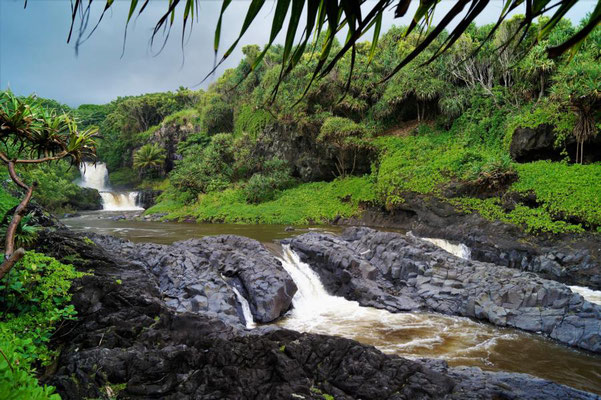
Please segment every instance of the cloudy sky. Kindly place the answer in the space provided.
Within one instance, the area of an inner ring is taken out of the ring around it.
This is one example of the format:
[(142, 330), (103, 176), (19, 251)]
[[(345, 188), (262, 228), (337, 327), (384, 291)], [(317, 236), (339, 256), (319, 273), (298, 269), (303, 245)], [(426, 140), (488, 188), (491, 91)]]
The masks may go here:
[[(158, 53), (158, 47), (151, 48), (149, 41), (152, 27), (166, 7), (166, 0), (152, 0), (143, 15), (130, 25), (123, 55), (122, 50), (125, 22), (130, 0), (117, 0), (92, 37), (80, 47), (79, 54), (75, 54), (74, 45), (66, 43), (70, 20), (70, 0), (29, 0), (27, 9), (23, 9), (23, 0), (0, 0), (0, 89), (11, 88), (15, 93), (24, 95), (34, 93), (74, 106), (84, 103), (105, 103), (119, 96), (133, 95), (160, 91), (175, 90), (180, 86), (191, 87), (206, 87), (211, 79), (201, 86), (196, 86), (213, 67), (213, 35), (221, 4), (220, 0), (201, 0), (200, 16), (183, 50), (180, 41), (180, 29), (177, 25), (164, 50)], [(267, 4), (246, 34), (235, 52), (217, 72), (217, 76), (226, 68), (236, 66), (241, 57), (241, 46), (251, 43), (262, 44), (268, 40), (273, 9), (272, 4)], [(223, 23), (221, 43), (224, 48), (234, 41), (239, 32), (249, 1), (237, 0), (228, 9)], [(480, 24), (493, 22), (499, 13), (501, 2), (493, 0), (476, 22)], [(596, 5), (594, 1), (582, 0), (567, 17), (577, 22)], [(406, 25), (409, 19), (394, 20), (390, 12), (384, 22), (383, 31), (393, 25)], [(96, 0), (91, 19), (97, 18), (105, 1)], [(443, 1), (441, 11), (449, 8), (453, 1)]]

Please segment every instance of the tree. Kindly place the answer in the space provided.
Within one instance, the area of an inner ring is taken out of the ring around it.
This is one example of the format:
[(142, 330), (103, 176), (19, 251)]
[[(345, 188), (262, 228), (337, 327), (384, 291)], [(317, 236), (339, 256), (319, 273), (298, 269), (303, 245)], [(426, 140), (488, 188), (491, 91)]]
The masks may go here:
[[(396, 18), (406, 16), (411, 4), (418, 4), (410, 24), (406, 30), (405, 35), (418, 31), (423, 34), (420, 43), (397, 64), (385, 79), (389, 78), (429, 48), (433, 52), (428, 61), (436, 59), (454, 44), (484, 10), (493, 8), (500, 16), (484, 41), (489, 42), (503, 22), (519, 7), (525, 6), (525, 16), (516, 27), (514, 35), (519, 42), (535, 24), (536, 18), (553, 12), (538, 33), (538, 40), (546, 39), (565, 14), (577, 4), (582, 4), (584, 0), (563, 1), (543, 0), (503, 0), (502, 6), (489, 4), (490, 0), (456, 0), (434, 27), (434, 12), (439, 10), (440, 0), (380, 0), (368, 5), (365, 0), (357, 1), (336, 1), (328, 0), (306, 1), (277, 0), (274, 13), (269, 41), (254, 61), (251, 71), (260, 63), (285, 25), (286, 17), (290, 9), (290, 17), (287, 21), (286, 37), (278, 82), (282, 81), (299, 62), (303, 53), (310, 45), (311, 38), (324, 34), (324, 44), (317, 49), (318, 59), (309, 82), (308, 87), (317, 79), (328, 75), (345, 54), (350, 53), (354, 59), (358, 43), (366, 33), (372, 31), (372, 55), (377, 46), (384, 13), (393, 10)], [(194, 19), (198, 19), (201, 10), (199, 0), (172, 0), (165, 3), (165, 11), (159, 18), (152, 33), (152, 40), (162, 31), (168, 39), (178, 8), (184, 11), (176, 15), (183, 15), (182, 42), (187, 29), (192, 29)], [(78, 1), (73, 2), (71, 27), (67, 41), (71, 41), (77, 17), (81, 20), (76, 40), (76, 49), (93, 31), (101, 21), (104, 15), (115, 4), (114, 0), (107, 0), (97, 24), (89, 24), (92, 0)], [(547, 49), (548, 57), (557, 58), (571, 49), (578, 49), (581, 43), (601, 21), (601, 0), (597, 0), (596, 6), (589, 19), (564, 41)], [(208, 73), (207, 78), (230, 56), (244, 34), (267, 2), (263, 0), (253, 0), (250, 4), (238, 37), (225, 52), (213, 70)], [(219, 49), (223, 16), (232, 0), (223, 0), (214, 36), (214, 48), (216, 56)], [(130, 0), (130, 4), (126, 27), (133, 16), (143, 13), (149, 1)], [(349, 30), (344, 45), (338, 48), (332, 46), (340, 30)], [(437, 38), (443, 39), (440, 45), (434, 44)], [(279, 87), (276, 83), (274, 90), (274, 96)], [(453, 27), (449, 34), (444, 30)], [(304, 14), (305, 22), (300, 22)], [(354, 67), (351, 63), (351, 76)]]
[(583, 163), (584, 159), (584, 143), (592, 138), (597, 132), (597, 127), (595, 123), (595, 113), (597, 113), (601, 104), (601, 66), (598, 61), (591, 57), (580, 57), (574, 62), (564, 65), (558, 71), (554, 79), (555, 83), (552, 88), (552, 93), (555, 98), (573, 110), (577, 116), (577, 120), (574, 128), (573, 133), (577, 143), (576, 150), (576, 163)]
[(24, 197), (16, 208), (6, 231), (4, 262), (0, 266), (0, 280), (4, 277), (10, 270), (24, 255), (24, 248), (15, 249), (15, 234), (30, 202), (38, 182), (33, 182), (27, 186), (16, 173), (16, 166), (23, 164), (27, 165), (44, 163), (64, 159), (77, 166), (85, 160), (95, 159), (95, 143), (94, 139), (97, 129), (93, 128), (82, 131), (78, 131), (75, 120), (67, 114), (58, 114), (54, 111), (46, 109), (37, 103), (35, 97), (30, 97), (23, 99), (17, 97), (8, 91), (0, 92), (0, 142), (4, 145), (4, 149), (0, 152), (0, 161), (5, 164), (12, 180), (19, 188), (25, 191)]
[(353, 174), (356, 164), (356, 160), (359, 150), (367, 148), (367, 145), (364, 139), (366, 135), (365, 129), (360, 125), (349, 119), (341, 117), (332, 117), (325, 120), (317, 140), (325, 144), (335, 147), (338, 151), (336, 167), (338, 176), (344, 177), (348, 174)]
[(141, 175), (148, 172), (150, 170), (154, 170), (160, 168), (163, 164), (165, 160), (165, 150), (157, 144), (145, 144), (135, 152), (133, 160), (133, 168), (140, 170)]

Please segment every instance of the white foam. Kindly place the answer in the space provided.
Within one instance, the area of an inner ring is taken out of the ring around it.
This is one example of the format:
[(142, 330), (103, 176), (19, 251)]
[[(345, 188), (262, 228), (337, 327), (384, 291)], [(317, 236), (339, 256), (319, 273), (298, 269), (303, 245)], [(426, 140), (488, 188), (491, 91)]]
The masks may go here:
[(589, 288), (580, 286), (569, 286), (569, 287), (572, 291), (581, 295), (586, 300), (592, 303), (598, 304), (601, 305), (601, 291), (593, 290)]
[(443, 239), (431, 238), (421, 238), (421, 239), (431, 243), (440, 248), (457, 257), (468, 260), (471, 258), (471, 249), (463, 243), (458, 244), (454, 244), (448, 241)]
[(282, 265), (294, 281), (298, 289), (292, 301), (293, 308), (286, 318), (279, 322), (280, 326), (299, 331), (342, 336), (375, 346), (387, 353), (392, 353), (410, 357), (429, 357), (451, 359), (455, 357), (487, 357), (489, 348), (496, 345), (494, 338), (503, 335), (494, 328), (474, 322), (466, 318), (454, 317), (428, 313), (392, 313), (384, 310), (360, 306), (357, 302), (331, 295), (325, 289), (317, 273), (299, 258), (288, 246), (283, 246)]
[(103, 204), (103, 210), (108, 211), (135, 211), (144, 209), (136, 205), (138, 192), (113, 192), (109, 186), (109, 178), (106, 164), (102, 163), (94, 163), (85, 162), (80, 165), (81, 180), (78, 184), (82, 187), (86, 187), (96, 189), (100, 192)]
[(237, 299), (241, 306), (247, 329), (252, 329), (256, 327), (250, 308), (248, 301), (241, 294), (237, 289), (237, 288), (232, 286), (232, 288), (237, 297)]

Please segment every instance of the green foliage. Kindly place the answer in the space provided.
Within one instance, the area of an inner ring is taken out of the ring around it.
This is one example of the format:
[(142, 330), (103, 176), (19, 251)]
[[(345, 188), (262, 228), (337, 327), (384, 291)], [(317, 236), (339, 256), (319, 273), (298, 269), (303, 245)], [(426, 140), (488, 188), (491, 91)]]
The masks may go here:
[(99, 143), (98, 150), (99, 159), (107, 163), (109, 171), (131, 166), (133, 155), (133, 149), (141, 145), (140, 140), (148, 137), (166, 117), (182, 110), (188, 109), (199, 102), (203, 95), (202, 91), (195, 92), (181, 88), (176, 92), (155, 93), (138, 96), (122, 97), (106, 105), (106, 117), (99, 126), (102, 139)]
[(171, 219), (185, 218), (190, 216), (205, 222), (248, 223), (293, 224), (326, 223), (338, 217), (349, 217), (359, 215), (361, 208), (360, 204), (374, 202), (373, 187), (369, 177), (349, 177), (331, 182), (318, 182), (302, 184), (294, 188), (283, 190), (276, 199), (258, 204), (248, 204), (243, 190), (237, 189), (227, 189), (221, 192), (217, 192), (201, 195), (196, 203), (185, 207), (180, 204), (173, 202), (168, 205), (162, 202), (147, 211), (146, 213), (169, 212), (166, 218)]
[(21, 175), (25, 182), (38, 182), (34, 198), (36, 202), (51, 211), (60, 211), (72, 209), (73, 200), (81, 197), (82, 189), (73, 182), (79, 177), (78, 167), (72, 166), (65, 162), (56, 162), (51, 164), (43, 164), (32, 166), (23, 166)]
[(294, 184), (294, 180), (291, 176), (291, 172), (286, 162), (279, 159), (275, 158), (264, 163), (263, 169), (261, 173), (257, 173), (252, 176), (244, 188), (246, 199), (249, 203), (259, 203), (271, 200), (275, 198), (281, 190), (289, 188)]
[(148, 173), (148, 171), (156, 170), (160, 168), (163, 164), (165, 160), (165, 150), (158, 145), (159, 144), (153, 143), (155, 144), (146, 144), (141, 147), (134, 153), (133, 164), (133, 168), (141, 171), (141, 173)]
[(3, 220), (7, 212), (13, 208), (18, 205), (19, 201), (9, 194), (4, 188), (0, 186), (0, 220)]
[(601, 226), (601, 208), (598, 203), (601, 198), (601, 164), (581, 165), (576, 164), (570, 165), (563, 163), (556, 163), (545, 161), (523, 164), (517, 164), (516, 168), (519, 174), (519, 181), (514, 184), (511, 189), (521, 193), (534, 192), (538, 201), (542, 203), (542, 208), (555, 217), (566, 219), (574, 218), (582, 222), (582, 224), (590, 228)]
[(546, 98), (540, 102), (529, 104), (525, 106), (517, 112), (509, 115), (504, 140), (504, 147), (508, 150), (511, 143), (512, 136), (517, 128), (535, 128), (542, 124), (548, 124), (554, 126), (554, 131), (556, 135), (556, 147), (560, 148), (564, 146), (566, 138), (572, 133), (575, 125), (575, 117), (573, 113), (566, 113), (560, 103), (550, 101)]
[(210, 143), (204, 148), (199, 145), (189, 149), (183, 159), (177, 165), (177, 167), (170, 176), (170, 181), (174, 188), (182, 193), (187, 202), (192, 201), (201, 193), (206, 193), (225, 189), (231, 182), (232, 177), (234, 173), (232, 166), (234, 159), (233, 138), (231, 134), (222, 133), (213, 136)]
[(42, 399), (59, 399), (58, 395), (53, 395), (53, 387), (39, 387), (34, 376), (36, 366), (48, 364), (55, 355), (55, 351), (49, 349), (47, 345), (58, 322), (62, 320), (75, 318), (76, 312), (70, 303), (71, 295), (69, 291), (72, 280), (81, 276), (72, 266), (63, 264), (52, 258), (28, 251), (25, 256), (1, 283), (0, 288), (0, 303), (2, 307), (2, 314), (0, 318), (0, 347), (9, 359), (10, 366), (3, 357), (0, 357), (0, 398), (9, 393), (12, 397), (16, 393), (23, 394), (21, 398)]
[[(29, 215), (24, 216), (17, 227), (15, 234), (15, 245), (18, 247), (29, 247), (34, 243), (38, 233), (39, 227), (31, 224), (31, 214), (27, 214)], [(7, 219), (6, 224), (0, 226), (0, 236), (4, 242), (6, 239), (6, 233), (8, 226), (9, 221)]]
[(234, 127), (233, 118), (233, 110), (231, 106), (224, 101), (222, 97), (214, 94), (212, 94), (205, 99), (205, 104), (201, 111), (201, 120), (202, 132), (211, 135), (222, 132), (232, 132)]
[(133, 170), (129, 168), (121, 168), (116, 170), (109, 172), (109, 180), (112, 186), (117, 187), (123, 187), (128, 188), (135, 187), (138, 183), (140, 178), (138, 174)]
[(357, 154), (359, 150), (369, 147), (369, 143), (365, 140), (367, 135), (366, 131), (362, 126), (347, 118), (339, 117), (330, 117), (324, 121), (316, 141), (330, 145), (337, 149), (337, 172), (339, 176), (344, 176), (348, 173), (352, 174), (354, 172)]
[(493, 221), (502, 221), (520, 226), (527, 232), (535, 234), (542, 233), (561, 233), (566, 232), (575, 233), (579, 233), (583, 232), (582, 225), (572, 224), (562, 220), (554, 219), (550, 213), (544, 208), (533, 208), (523, 205), (518, 204), (513, 209), (509, 210), (504, 209), (499, 199), (493, 198), (483, 200), (475, 198), (458, 198), (450, 201), (460, 209), (469, 212), (477, 212), (486, 219)]
[(243, 105), (241, 109), (237, 114), (235, 120), (234, 133), (238, 136), (244, 133), (249, 134), (254, 140), (259, 135), (268, 124), (274, 121), (274, 117), (262, 108), (257, 109), (249, 105)]

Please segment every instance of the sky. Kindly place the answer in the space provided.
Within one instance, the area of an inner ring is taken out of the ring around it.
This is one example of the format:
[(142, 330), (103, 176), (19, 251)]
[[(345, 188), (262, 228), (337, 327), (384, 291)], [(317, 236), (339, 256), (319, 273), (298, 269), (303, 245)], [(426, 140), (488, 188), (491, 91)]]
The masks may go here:
[[(161, 52), (156, 44), (151, 48), (149, 41), (154, 24), (165, 10), (166, 0), (152, 0), (142, 15), (130, 24), (123, 53), (125, 25), (130, 0), (117, 0), (90, 39), (81, 45), (77, 55), (73, 44), (66, 43), (71, 19), (71, 0), (29, 0), (27, 8), (23, 9), (23, 0), (0, 0), (0, 89), (10, 89), (18, 95), (36, 94), (43, 97), (52, 98), (74, 107), (85, 103), (100, 104), (109, 102), (117, 97), (172, 90), (182, 86), (194, 89), (205, 88), (227, 68), (235, 67), (242, 57), (241, 48), (246, 44), (263, 44), (268, 42), (274, 5), (267, 3), (238, 45), (236, 50), (216, 72), (200, 86), (199, 82), (211, 71), (214, 62), (213, 43), (215, 27), (221, 6), (221, 0), (201, 0), (200, 15), (182, 51), (180, 26), (175, 25), (171, 38)], [(249, 4), (247, 0), (234, 0), (227, 11), (222, 26), (221, 45), (222, 52), (236, 39)], [(482, 24), (495, 22), (502, 4), (500, 0), (493, 1), (475, 22)], [(583, 0), (566, 16), (577, 23), (594, 7), (596, 1)], [(394, 25), (406, 25), (410, 18), (394, 19), (392, 10), (384, 18), (382, 32)], [(97, 20), (105, 0), (95, 0), (91, 21)], [(452, 6), (453, 0), (442, 1), (439, 15)], [(275, 41), (281, 43), (283, 34)]]

